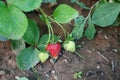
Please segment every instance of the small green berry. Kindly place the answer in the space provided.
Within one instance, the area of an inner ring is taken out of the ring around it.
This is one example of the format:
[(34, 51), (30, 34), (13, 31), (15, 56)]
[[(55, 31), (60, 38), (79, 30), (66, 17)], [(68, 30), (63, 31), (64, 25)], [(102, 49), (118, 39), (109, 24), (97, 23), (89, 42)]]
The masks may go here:
[(64, 49), (70, 52), (75, 52), (75, 42), (73, 41), (69, 41), (63, 45)]
[(40, 52), (39, 54), (39, 58), (42, 63), (43, 63), (49, 58), (49, 54), (46, 52)]

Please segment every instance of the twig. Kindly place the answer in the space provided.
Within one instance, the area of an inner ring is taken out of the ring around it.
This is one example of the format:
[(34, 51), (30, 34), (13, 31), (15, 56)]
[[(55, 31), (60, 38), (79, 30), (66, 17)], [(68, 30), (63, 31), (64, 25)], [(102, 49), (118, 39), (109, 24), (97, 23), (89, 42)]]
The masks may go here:
[(75, 50), (75, 54), (84, 59), (84, 57), (77, 52)]
[(93, 5), (92, 5), (88, 14), (87, 17), (86, 17), (84, 22), (86, 23), (91, 14), (93, 9), (96, 5), (97, 4), (100, 2), (98, 1)]
[(107, 58), (99, 52), (96, 53), (101, 56), (101, 57), (107, 61), (109, 61), (109, 59)]

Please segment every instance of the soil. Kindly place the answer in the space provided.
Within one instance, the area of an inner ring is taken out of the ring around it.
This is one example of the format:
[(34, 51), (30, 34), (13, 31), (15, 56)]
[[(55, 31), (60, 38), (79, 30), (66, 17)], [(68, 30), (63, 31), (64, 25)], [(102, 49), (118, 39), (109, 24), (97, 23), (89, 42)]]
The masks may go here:
[[(55, 64), (51, 63), (49, 59), (46, 63), (38, 63), (35, 68), (40, 76), (42, 80), (120, 80), (120, 46), (120, 26), (116, 27), (101, 28), (96, 26), (97, 33), (96, 34), (95, 38), (92, 40), (88, 40), (84, 37), (80, 40), (76, 42), (78, 44), (76, 45), (81, 45), (82, 47), (77, 49), (77, 52), (85, 58), (82, 58), (80, 57), (74, 53), (67, 52), (63, 50), (61, 51), (62, 55), (59, 58)], [(29, 78), (29, 80), (36, 80), (36, 79), (32, 71), (33, 70), (25, 71), (21, 71), (17, 66), (15, 60), (17, 53), (10, 48), (10, 43), (8, 42), (0, 42), (0, 80), (16, 80), (15, 77), (16, 76), (25, 76)], [(68, 0), (58, 0), (58, 3), (65, 3), (70, 5), (76, 9), (82, 14), (87, 15), (88, 11), (86, 10), (81, 9), (78, 5), (70, 3)], [(42, 33), (46, 33), (47, 32), (43, 32), (48, 29), (44, 29), (45, 25), (44, 24), (39, 22), (39, 20), (35, 17), (39, 14), (37, 13), (33, 12), (28, 14), (28, 17), (33, 18), (38, 22), (38, 25), (43, 25), (43, 28)], [(82, 71), (82, 78), (74, 79), (73, 76), (76, 72), (80, 72), (78, 71)], [(90, 6), (94, 3), (95, 3), (95, 0), (79, 0)], [(70, 31), (71, 28), (68, 26), (72, 26), (72, 24), (64, 24), (69, 27), (67, 29)], [(58, 30), (60, 29), (56, 29), (54, 30)], [(53, 7), (51, 10), (51, 12), (53, 8), (54, 9)]]

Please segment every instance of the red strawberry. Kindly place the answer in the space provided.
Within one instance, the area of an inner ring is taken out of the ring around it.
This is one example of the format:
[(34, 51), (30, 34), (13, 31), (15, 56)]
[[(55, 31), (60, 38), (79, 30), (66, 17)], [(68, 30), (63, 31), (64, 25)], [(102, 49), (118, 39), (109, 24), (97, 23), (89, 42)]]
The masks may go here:
[(54, 59), (58, 59), (57, 58), (60, 52), (61, 48), (61, 44), (60, 43), (56, 43), (54, 44), (48, 44), (46, 48), (47, 52), (48, 50), (50, 54)]

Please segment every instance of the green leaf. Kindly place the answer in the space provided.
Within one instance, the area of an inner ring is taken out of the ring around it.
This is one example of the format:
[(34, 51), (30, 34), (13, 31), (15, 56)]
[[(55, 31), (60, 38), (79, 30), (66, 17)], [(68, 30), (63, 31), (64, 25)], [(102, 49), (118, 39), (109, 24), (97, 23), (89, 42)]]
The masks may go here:
[(36, 48), (28, 47), (30, 48), (26, 48), (19, 53), (16, 58), (17, 66), (22, 70), (28, 70), (33, 67), (40, 61), (39, 58), (39, 52)]
[(24, 13), (20, 10), (14, 6), (13, 5), (7, 6), (1, 1), (0, 2), (0, 35), (1, 35), (9, 39), (20, 39), (24, 34), (27, 29), (28, 24), (27, 19)]
[(81, 8), (86, 9), (90, 9), (90, 8), (86, 6), (83, 2), (79, 2), (78, 0), (71, 0), (72, 3), (75, 3), (81, 7)]
[(11, 41), (11, 46), (13, 50), (14, 50), (18, 53), (19, 53), (26, 47), (25, 43), (23, 39), (19, 39), (21, 40), (11, 40), (10, 43)]
[(18, 80), (30, 80), (26, 77), (14, 77)]
[(75, 18), (75, 21), (74, 26), (79, 26), (84, 22), (85, 18), (82, 16), (78, 16), (80, 17)]
[(97, 7), (94, 13), (93, 14), (92, 19), (93, 23), (99, 26), (104, 27), (108, 26), (114, 23), (120, 12), (120, 4), (118, 3), (105, 3)]
[(120, 24), (120, 17), (117, 17), (116, 21), (110, 26), (119, 26)]
[(44, 34), (46, 35), (43, 35), (40, 39), (38, 43), (38, 46), (36, 46), (40, 49), (44, 49), (45, 48), (47, 44), (46, 44), (48, 40), (49, 34)]
[(90, 17), (89, 16), (88, 25), (88, 26), (86, 30), (85, 31), (85, 36), (88, 38), (86, 39), (92, 40), (94, 38), (96, 31), (94, 24), (92, 22)]
[(40, 34), (39, 29), (35, 21), (29, 19), (28, 22), (28, 28), (26, 32), (23, 37), (24, 40), (29, 44), (34, 45), (38, 42)]
[(67, 23), (71, 21), (72, 19), (76, 18), (79, 14), (75, 9), (65, 4), (62, 4), (60, 5), (54, 10), (53, 15), (54, 18), (57, 22), (62, 23)]
[(73, 38), (77, 39), (77, 40), (83, 37), (84, 27), (85, 26), (84, 17), (83, 16), (79, 16), (79, 17), (75, 19), (75, 28), (73, 29), (71, 35), (72, 33)]
[(78, 72), (77, 72), (73, 74), (73, 78), (76, 79), (82, 78), (82, 72), (80, 71)]
[(16, 6), (23, 11), (27, 12), (32, 11), (35, 9), (39, 8), (42, 2), (42, 0), (7, 0), (8, 5), (15, 5)]
[(40, 20), (44, 22), (45, 22), (45, 19), (43, 15), (39, 15)]

